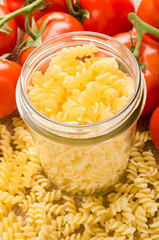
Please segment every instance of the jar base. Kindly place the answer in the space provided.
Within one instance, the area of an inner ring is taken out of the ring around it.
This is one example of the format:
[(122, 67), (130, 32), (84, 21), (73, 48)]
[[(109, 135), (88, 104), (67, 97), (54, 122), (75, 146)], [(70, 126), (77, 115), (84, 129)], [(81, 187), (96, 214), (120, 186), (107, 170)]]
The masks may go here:
[[(76, 194), (72, 194), (66, 191), (62, 190), (59, 188), (58, 187), (58, 186), (48, 179), (50, 181), (51, 187), (50, 185), (51, 190), (61, 190), (61, 193), (64, 195), (68, 195), (66, 196), (82, 199), (80, 198), (94, 197), (105, 196), (105, 197), (110, 194), (110, 193), (114, 191), (115, 185), (119, 183), (124, 183), (126, 179), (127, 174), (125, 170), (124, 173), (122, 175), (115, 184), (109, 187), (104, 191), (101, 191), (97, 193), (89, 194), (80, 194), (82, 195)], [(44, 171), (43, 170), (43, 176), (44, 174), (46, 178), (47, 177)]]

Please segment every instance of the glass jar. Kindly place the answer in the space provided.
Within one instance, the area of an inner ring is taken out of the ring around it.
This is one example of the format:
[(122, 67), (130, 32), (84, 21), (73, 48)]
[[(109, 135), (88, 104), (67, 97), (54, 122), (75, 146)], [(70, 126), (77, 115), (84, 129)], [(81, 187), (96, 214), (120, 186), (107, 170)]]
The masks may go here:
[[(26, 61), (22, 69), (20, 78), (17, 87), (16, 98), (19, 111), (23, 119), (30, 129), (44, 172), (55, 186), (67, 193), (75, 195), (95, 195), (103, 193), (109, 190), (121, 177), (127, 167), (132, 139), (134, 135), (136, 122), (142, 111), (145, 102), (146, 94), (146, 89), (145, 82), (141, 74), (136, 60), (130, 51), (116, 40), (105, 35), (92, 32), (72, 32), (55, 37), (44, 43), (33, 52)], [(31, 77), (34, 72), (38, 70), (45, 72), (51, 58), (55, 56), (65, 47), (74, 47), (78, 45), (88, 44), (93, 41), (101, 53), (111, 57), (115, 57), (122, 71), (126, 72), (134, 79), (136, 86), (135, 91), (131, 99), (125, 107), (119, 112), (113, 116), (105, 120), (91, 124), (79, 125), (68, 124), (55, 121), (45, 116), (36, 109), (29, 100), (27, 95), (28, 91), (27, 87), (31, 82)]]

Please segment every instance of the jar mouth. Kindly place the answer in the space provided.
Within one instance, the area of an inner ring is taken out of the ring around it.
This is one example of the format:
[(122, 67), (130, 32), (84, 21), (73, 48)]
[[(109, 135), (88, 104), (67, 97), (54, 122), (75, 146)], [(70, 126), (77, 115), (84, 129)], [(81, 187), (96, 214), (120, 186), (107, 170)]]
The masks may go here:
[[(89, 134), (100, 132), (99, 134), (100, 136), (113, 131), (116, 129), (120, 130), (121, 128), (126, 130), (129, 126), (134, 124), (134, 123), (139, 117), (143, 108), (146, 99), (145, 82), (141, 78), (140, 70), (137, 62), (135, 58), (128, 48), (113, 38), (100, 33), (82, 31), (66, 33), (57, 36), (43, 43), (32, 52), (27, 59), (22, 68), (20, 79), (19, 79), (16, 92), (17, 105), (20, 113), (25, 122), (34, 130), (37, 131), (38, 127), (42, 128), (41, 134), (44, 135), (46, 131), (52, 134), (63, 135), (64, 133), (68, 136), (72, 136), (76, 134), (81, 135), (85, 137), (91, 135)], [(99, 49), (99, 45), (105, 51), (106, 48), (110, 49), (110, 51), (115, 52), (114, 56), (119, 59), (126, 56), (124, 61), (130, 61), (125, 67), (133, 77), (136, 81), (136, 85), (134, 93), (129, 102), (119, 112), (108, 118), (104, 120), (93, 123), (83, 124), (74, 124), (59, 122), (52, 119), (44, 115), (35, 108), (30, 101), (27, 95), (26, 83), (26, 79), (31, 76), (31, 71), (34, 72), (38, 68), (39, 64), (44, 57), (49, 59), (50, 62), (51, 57), (48, 52), (53, 49), (57, 54), (56, 47), (62, 48), (71, 46), (78, 45), (90, 42), (92, 40)], [(126, 120), (130, 122), (123, 127), (122, 125), (126, 122)], [(138, 108), (135, 114), (134, 109)], [(115, 50), (118, 49), (117, 56)], [(129, 70), (130, 66), (132, 68), (130, 72)], [(65, 42), (66, 39), (70, 41)], [(134, 115), (131, 115), (133, 111)]]

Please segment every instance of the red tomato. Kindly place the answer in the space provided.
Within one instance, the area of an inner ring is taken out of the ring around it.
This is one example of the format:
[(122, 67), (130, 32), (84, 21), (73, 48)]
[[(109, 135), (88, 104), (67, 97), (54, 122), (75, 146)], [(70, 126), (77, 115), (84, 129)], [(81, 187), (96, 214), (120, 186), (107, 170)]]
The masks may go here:
[(32, 48), (28, 48), (27, 50), (21, 52), (19, 58), (20, 65), (23, 66), (23, 65), (27, 58), (30, 54), (36, 47), (30, 47)]
[[(68, 9), (67, 5), (66, 0), (47, 0), (43, 3), (47, 5), (48, 3), (49, 5), (45, 9), (41, 10), (34, 10), (31, 16), (35, 18), (35, 20), (39, 19), (39, 18), (47, 13), (54, 11), (70, 12), (68, 10)], [(17, 10), (23, 7), (25, 0), (16, 0), (18, 1), (12, 0), (3, 0), (4, 5), (8, 8), (10, 12), (16, 11)], [(25, 25), (24, 27), (25, 19), (26, 14), (22, 14), (16, 17), (15, 18), (15, 19), (19, 27), (24, 31), (25, 31)], [(73, 0), (72, 1), (73, 3)]]
[(0, 118), (10, 115), (15, 109), (16, 111), (16, 103), (15, 94), (16, 86), (21, 70), (21, 66), (17, 63), (12, 61), (4, 60), (0, 59)]
[[(14, 19), (9, 20), (6, 24), (7, 26), (11, 28), (12, 32), (9, 32), (9, 34), (0, 32), (0, 55), (4, 55), (3, 54), (11, 52), (15, 46), (17, 39), (17, 27), (16, 23)], [(4, 16), (10, 13), (7, 8), (0, 4), (0, 16)]]
[(118, 33), (128, 31), (132, 29), (132, 25), (130, 21), (129, 21), (127, 17), (128, 13), (133, 12), (135, 12), (135, 9), (134, 4), (132, 0), (83, 0), (79, 0), (81, 7), (86, 10), (90, 13), (90, 15), (89, 19), (85, 18), (83, 24), (85, 30), (97, 32), (105, 34), (112, 36)]
[[(159, 29), (159, 0), (142, 0), (138, 8), (137, 13), (137, 14), (140, 19), (154, 27)], [(151, 35), (152, 38), (159, 41), (159, 38), (153, 35)]]
[[(40, 18), (36, 23), (38, 30), (42, 25), (42, 24), (49, 16), (53, 15), (53, 16), (49, 21), (46, 27), (42, 36), (41, 41), (44, 42), (49, 39), (60, 34), (69, 32), (78, 31), (84, 31), (84, 29), (81, 23), (76, 19), (70, 15), (66, 13), (60, 12), (53, 12), (49, 13)], [(33, 50), (36, 47), (32, 47), (32, 48), (22, 52), (20, 55), (20, 64), (23, 65), (26, 59)], [(25, 40), (29, 37), (27, 34), (24, 36), (24, 40)]]
[(157, 149), (158, 148), (159, 150), (159, 105), (154, 111), (151, 116), (149, 125), (150, 133), (151, 137), (153, 142)]
[[(146, 65), (146, 69), (142, 71), (144, 75), (146, 83), (147, 89), (147, 97), (145, 106), (142, 115), (146, 115), (152, 112), (159, 104), (159, 43), (155, 41), (146, 35), (144, 35), (143, 38), (139, 53), (140, 54), (139, 59), (139, 63), (145, 63)], [(125, 32), (127, 33), (122, 33), (115, 36), (113, 37), (125, 45), (130, 49), (131, 41), (129, 32)], [(133, 32), (135, 33), (131, 33), (133, 40), (134, 45), (136, 45), (137, 37), (137, 33)]]

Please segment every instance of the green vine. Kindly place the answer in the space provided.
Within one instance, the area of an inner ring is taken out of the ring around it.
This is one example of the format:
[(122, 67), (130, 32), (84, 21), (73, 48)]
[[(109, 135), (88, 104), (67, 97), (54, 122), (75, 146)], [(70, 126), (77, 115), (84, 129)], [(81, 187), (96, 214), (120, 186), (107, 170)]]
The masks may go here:
[(147, 33), (149, 33), (155, 36), (159, 37), (159, 30), (144, 22), (134, 13), (129, 13), (128, 15), (128, 19), (131, 21), (135, 28), (137, 33), (137, 42), (135, 47), (133, 51), (133, 54), (138, 61), (139, 55), (139, 51), (142, 41), (143, 35)]
[(46, 1), (47, 0), (37, 0), (33, 2), (28, 5), (25, 6), (20, 9), (18, 9), (18, 10), (8, 14), (3, 17), (0, 18), (0, 31), (5, 33), (8, 34), (9, 34), (10, 31), (11, 33), (11, 29), (6, 25), (6, 21), (7, 22), (13, 18), (14, 18), (19, 15), (25, 13), (26, 13), (26, 18), (25, 22), (26, 32), (33, 38), (35, 37), (30, 28), (29, 23), (30, 16), (33, 10), (40, 6), (41, 6), (42, 3)]

